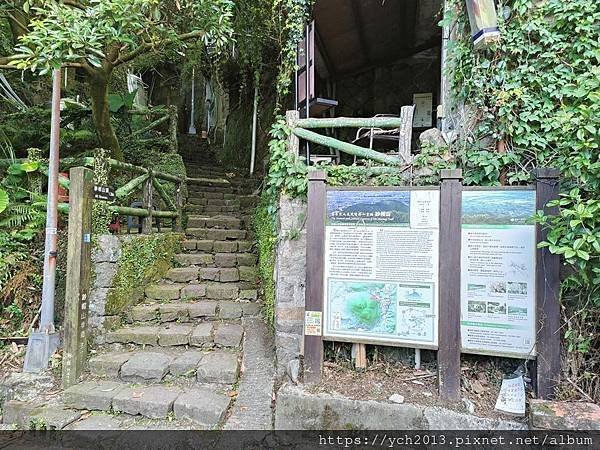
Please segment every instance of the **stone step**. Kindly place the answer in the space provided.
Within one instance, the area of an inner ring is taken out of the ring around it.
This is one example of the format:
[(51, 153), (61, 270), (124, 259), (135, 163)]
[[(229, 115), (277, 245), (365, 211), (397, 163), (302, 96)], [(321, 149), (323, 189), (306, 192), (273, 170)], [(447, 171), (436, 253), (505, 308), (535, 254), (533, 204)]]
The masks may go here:
[(165, 419), (171, 415), (178, 419), (190, 419), (202, 426), (208, 428), (215, 428), (223, 422), (232, 398), (222, 389), (200, 386), (188, 388), (157, 386), (131, 386), (123, 382), (105, 381), (88, 381), (72, 386), (63, 392), (63, 401), (68, 407), (80, 410), (103, 411), (111, 411), (115, 414), (123, 413), (135, 416), (139, 415), (152, 419)]
[(253, 242), (240, 240), (238, 241), (224, 240), (196, 240), (190, 239), (183, 242), (183, 247), (186, 251), (191, 252), (197, 251), (202, 252), (231, 253), (238, 253), (251, 252), (253, 248)]
[(189, 215), (187, 226), (190, 228), (207, 228), (230, 229), (241, 229), (243, 225), (242, 220), (238, 218), (223, 215), (221, 216), (217, 216)]
[(185, 212), (189, 214), (200, 214), (203, 216), (208, 217), (221, 216), (225, 214), (234, 217), (239, 217), (243, 214), (247, 216), (251, 216), (253, 210), (242, 210), (241, 208), (236, 211), (231, 212), (213, 211), (204, 211), (204, 207), (199, 205), (193, 205), (187, 204), (184, 208)]
[[(145, 288), (145, 295), (147, 299), (158, 301), (167, 301), (180, 299), (185, 301), (192, 300), (212, 299), (213, 300), (255, 300), (257, 295), (256, 284), (252, 282), (245, 281), (233, 282), (210, 281), (206, 281), (186, 284), (180, 283), (176, 283), (172, 284), (166, 283), (150, 285)], [(205, 276), (203, 271), (200, 276)], [(242, 274), (245, 273), (242, 269)], [(248, 269), (255, 269), (250, 267)]]
[(229, 268), (244, 266), (255, 266), (257, 261), (257, 257), (255, 254), (247, 252), (243, 253), (223, 253), (183, 253), (175, 255), (175, 260), (181, 265), (187, 267), (191, 266), (206, 267)]
[[(187, 283), (201, 281), (208, 281), (229, 282), (246, 281), (256, 283), (257, 279), (257, 269), (253, 266), (221, 267), (202, 267), (193, 266), (189, 267), (175, 268), (168, 271), (165, 278), (176, 283)], [(185, 254), (190, 257), (197, 256), (201, 256), (202, 254), (193, 254)], [(215, 257), (220, 255), (216, 253)]]
[(241, 207), (241, 203), (239, 199), (234, 199), (228, 200), (216, 198), (207, 198), (199, 196), (194, 196), (190, 195), (187, 202), (192, 205), (203, 206), (222, 206)]
[(208, 204), (206, 205), (193, 204), (189, 203), (187, 209), (189, 211), (200, 213), (209, 212), (230, 213), (234, 213), (240, 210), (241, 206), (225, 206)]
[(192, 238), (206, 240), (222, 241), (229, 240), (246, 240), (248, 236), (248, 232), (246, 230), (238, 229), (225, 229), (203, 228), (186, 228), (186, 235)]
[(135, 306), (127, 313), (127, 318), (130, 323), (147, 323), (151, 322), (160, 323), (174, 322), (183, 323), (190, 321), (213, 319), (237, 319), (243, 316), (246, 317), (259, 315), (261, 306), (259, 303), (253, 302), (250, 299), (244, 302), (230, 301), (213, 301), (207, 300), (196, 302), (164, 303), (143, 303)]
[(189, 346), (205, 348), (220, 347), (229, 347), (236, 348), (240, 346), (244, 328), (240, 324), (217, 321), (213, 322), (209, 321), (195, 324), (186, 323), (177, 324), (129, 326), (106, 333), (106, 344), (131, 344), (147, 346), (173, 347), (182, 346)]
[(188, 381), (194, 378), (200, 383), (223, 384), (234, 384), (237, 380), (239, 369), (239, 353), (225, 350), (211, 350), (187, 349), (182, 351), (172, 351), (168, 353), (161, 351), (149, 350), (104, 352), (90, 358), (88, 366), (90, 375), (98, 378), (109, 379), (131, 383), (159, 383), (163, 381), (173, 384), (179, 381)]

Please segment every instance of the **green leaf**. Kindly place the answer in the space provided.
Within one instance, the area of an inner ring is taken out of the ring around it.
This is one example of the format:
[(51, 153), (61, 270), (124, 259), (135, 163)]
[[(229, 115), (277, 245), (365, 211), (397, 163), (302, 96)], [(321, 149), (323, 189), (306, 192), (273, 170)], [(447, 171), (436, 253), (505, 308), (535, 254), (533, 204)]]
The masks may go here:
[(22, 170), (28, 173), (34, 172), (38, 170), (39, 166), (39, 162), (35, 161), (28, 161), (21, 164), (21, 166)]
[(0, 190), (0, 213), (2, 213), (8, 207), (9, 203), (9, 198), (8, 194), (5, 190), (1, 189)]

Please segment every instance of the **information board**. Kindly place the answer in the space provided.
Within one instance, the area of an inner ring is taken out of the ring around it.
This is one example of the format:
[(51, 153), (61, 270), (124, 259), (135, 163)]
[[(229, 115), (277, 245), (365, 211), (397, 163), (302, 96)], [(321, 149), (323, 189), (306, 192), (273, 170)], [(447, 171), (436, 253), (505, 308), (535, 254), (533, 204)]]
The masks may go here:
[(535, 293), (536, 229), (530, 221), (536, 210), (536, 192), (532, 190), (475, 190), (462, 192), (461, 292), (461, 330), (462, 350), (466, 352), (505, 356), (524, 357), (535, 355), (535, 332), (536, 328)]
[(355, 342), (369, 342), (412, 347), (437, 348), (438, 308), (439, 197), (439, 190), (381, 190), (373, 189), (357, 190), (329, 189), (327, 193), (327, 206), (325, 252), (325, 290), (323, 336)]

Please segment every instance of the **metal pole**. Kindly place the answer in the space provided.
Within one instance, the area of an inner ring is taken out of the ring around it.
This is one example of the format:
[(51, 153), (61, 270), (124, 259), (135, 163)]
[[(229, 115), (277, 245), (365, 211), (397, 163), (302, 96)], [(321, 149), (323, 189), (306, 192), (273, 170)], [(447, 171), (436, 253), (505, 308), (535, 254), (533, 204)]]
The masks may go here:
[(252, 133), (252, 147), (251, 154), (250, 171), (250, 175), (253, 175), (255, 167), (256, 150), (257, 138), (257, 124), (258, 106), (259, 88), (258, 84), (258, 80), (255, 81), (254, 101)]
[(31, 331), (28, 341), (27, 350), (24, 365), (23, 372), (37, 372), (48, 367), (49, 360), (60, 344), (59, 334), (55, 331), (54, 316), (55, 281), (57, 248), (57, 223), (59, 152), (60, 121), (61, 83), (61, 69), (54, 69), (53, 76), (52, 108), (49, 164), (48, 175), (48, 193), (43, 276), (42, 301), (39, 329)]
[(57, 215), (58, 193), (59, 149), (60, 123), (61, 79), (61, 69), (56, 69), (53, 74), (52, 114), (51, 119), (50, 153), (49, 158), (47, 211), (43, 278), (42, 305), (40, 324), (40, 330), (49, 333), (54, 332), (54, 302), (57, 247)]
[(194, 121), (195, 115), (195, 68), (193, 68), (192, 71), (191, 97), (191, 110), (190, 123), (189, 127), (188, 134), (193, 135), (195, 135), (197, 132)]

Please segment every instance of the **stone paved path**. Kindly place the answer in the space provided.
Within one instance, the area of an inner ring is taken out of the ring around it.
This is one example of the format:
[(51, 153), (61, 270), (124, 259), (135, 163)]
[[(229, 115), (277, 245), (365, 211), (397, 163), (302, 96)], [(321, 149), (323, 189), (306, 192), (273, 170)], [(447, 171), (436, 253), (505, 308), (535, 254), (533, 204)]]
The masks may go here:
[(275, 374), (274, 361), (274, 343), (272, 337), (263, 320), (259, 318), (244, 319), (245, 334), (243, 364), (244, 370), (239, 382), (239, 394), (232, 409), (232, 413), (223, 429), (230, 430), (267, 430), (272, 429), (272, 400)]

